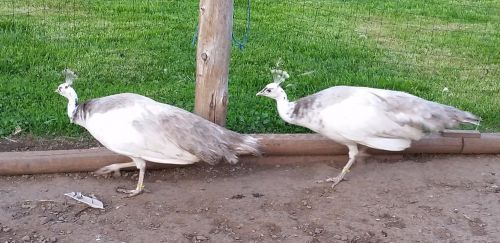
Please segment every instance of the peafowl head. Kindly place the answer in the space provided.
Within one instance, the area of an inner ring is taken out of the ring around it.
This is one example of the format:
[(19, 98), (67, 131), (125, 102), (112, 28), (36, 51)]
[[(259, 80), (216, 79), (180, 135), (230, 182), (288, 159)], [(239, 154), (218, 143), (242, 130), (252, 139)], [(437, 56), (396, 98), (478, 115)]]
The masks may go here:
[(272, 99), (286, 98), (286, 94), (284, 90), (281, 88), (280, 84), (286, 80), (289, 76), (287, 72), (282, 70), (272, 69), (271, 72), (273, 76), (273, 82), (265, 86), (261, 91), (257, 93), (257, 96), (263, 96), (268, 97)]
[(69, 100), (75, 100), (77, 99), (77, 95), (75, 91), (72, 87), (73, 80), (77, 78), (77, 76), (73, 71), (69, 69), (66, 69), (62, 72), (65, 77), (65, 82), (59, 85), (57, 89), (54, 91), (65, 97)]

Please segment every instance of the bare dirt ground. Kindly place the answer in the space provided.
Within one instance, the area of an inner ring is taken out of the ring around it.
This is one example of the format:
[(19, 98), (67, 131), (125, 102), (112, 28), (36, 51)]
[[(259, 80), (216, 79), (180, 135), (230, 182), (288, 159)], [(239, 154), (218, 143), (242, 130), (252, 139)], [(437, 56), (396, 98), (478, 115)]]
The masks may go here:
[(83, 149), (87, 148), (100, 146), (100, 144), (94, 139), (90, 137), (58, 137), (50, 138), (36, 137), (29, 135), (20, 135), (18, 136), (12, 136), (0, 138), (0, 152), (28, 151), (53, 150), (76, 149)]
[[(354, 167), (343, 182), (333, 190), (328, 183), (316, 183), (338, 173), (341, 165), (323, 162), (291, 165), (271, 165), (241, 164), (234, 166), (221, 164), (213, 167), (205, 164), (147, 172), (145, 183), (148, 192), (133, 198), (125, 198), (114, 190), (118, 187), (135, 188), (138, 172), (124, 172), (121, 177), (96, 177), (89, 173), (12, 176), (0, 177), (0, 242), (229, 242), (500, 242), (500, 155), (481, 156), (411, 156), (397, 162), (383, 162), (371, 159)], [(90, 208), (62, 194), (78, 190), (87, 195), (94, 195), (105, 203), (105, 210)], [(12, 150), (35, 150), (43, 147), (23, 146), (10, 145)], [(61, 148), (71, 145), (61, 143), (52, 147)], [(82, 142), (79, 146), (84, 147), (93, 143)]]

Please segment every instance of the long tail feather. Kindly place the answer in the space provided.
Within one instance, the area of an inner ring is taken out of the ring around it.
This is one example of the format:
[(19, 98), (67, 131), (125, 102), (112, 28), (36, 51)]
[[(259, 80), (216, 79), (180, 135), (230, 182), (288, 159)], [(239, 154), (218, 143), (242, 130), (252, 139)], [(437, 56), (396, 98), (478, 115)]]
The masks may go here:
[(250, 135), (240, 135), (243, 136), (242, 141), (241, 143), (237, 145), (236, 150), (238, 154), (243, 155), (249, 154), (257, 156), (261, 156), (260, 141), (256, 138)]

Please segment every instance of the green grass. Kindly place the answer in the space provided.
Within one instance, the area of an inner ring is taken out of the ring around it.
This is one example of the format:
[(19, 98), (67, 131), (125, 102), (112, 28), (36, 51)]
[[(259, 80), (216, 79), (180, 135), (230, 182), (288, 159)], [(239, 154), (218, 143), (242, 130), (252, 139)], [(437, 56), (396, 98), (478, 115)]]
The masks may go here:
[[(500, 131), (500, 2), (491, 0), (469, 1), (436, 0), (430, 1), (346, 1), (331, 0), (297, 1), (289, 0), (275, 1), (253, 0), (250, 39), (243, 51), (233, 47), (230, 70), (230, 100), (228, 114), (228, 127), (241, 132), (302, 132), (307, 130), (285, 124), (277, 115), (275, 105), (271, 100), (254, 95), (271, 80), (269, 70), (281, 57), (284, 67), (291, 75), (285, 86), (290, 98), (295, 99), (334, 85), (358, 85), (406, 91), (424, 98), (458, 107), (483, 117), (481, 131)], [(53, 91), (62, 80), (60, 73), (66, 66), (75, 70), (81, 75), (74, 85), (81, 100), (122, 92), (136, 92), (189, 110), (193, 108), (195, 81), (195, 48), (190, 45), (197, 21), (198, 1), (155, 0), (151, 1), (141, 0), (108, 1), (104, 0), (40, 0), (0, 1), (0, 136), (9, 135), (19, 125), (24, 132), (39, 136), (78, 136), (86, 133), (83, 129), (69, 123), (65, 110), (65, 100)], [(246, 1), (235, 0), (234, 34), (240, 38), (244, 34)], [(446, 86), (450, 92), (441, 92)]]

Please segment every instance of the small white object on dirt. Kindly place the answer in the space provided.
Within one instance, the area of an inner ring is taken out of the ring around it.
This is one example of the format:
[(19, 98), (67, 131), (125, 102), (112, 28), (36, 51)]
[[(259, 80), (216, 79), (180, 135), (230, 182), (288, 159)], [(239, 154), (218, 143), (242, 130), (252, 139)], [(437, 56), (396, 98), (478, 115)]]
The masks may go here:
[(80, 202), (82, 202), (94, 208), (104, 209), (103, 207), (103, 203), (94, 197), (89, 197), (84, 195), (80, 192), (72, 192), (63, 194), (74, 199)]

